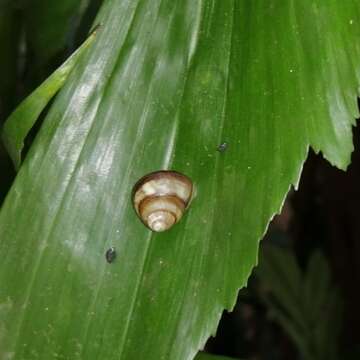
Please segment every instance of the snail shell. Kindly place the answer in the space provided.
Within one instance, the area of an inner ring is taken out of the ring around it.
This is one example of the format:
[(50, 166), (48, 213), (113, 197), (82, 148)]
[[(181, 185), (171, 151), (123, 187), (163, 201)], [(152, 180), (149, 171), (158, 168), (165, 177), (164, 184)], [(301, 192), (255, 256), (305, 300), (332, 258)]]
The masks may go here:
[(193, 188), (192, 182), (189, 178), (182, 174), (174, 171), (158, 171), (149, 174), (140, 179), (135, 185), (133, 191), (133, 201), (134, 207), (138, 215), (144, 224), (153, 231), (157, 232), (161, 232), (170, 228), (180, 220), (191, 199)]

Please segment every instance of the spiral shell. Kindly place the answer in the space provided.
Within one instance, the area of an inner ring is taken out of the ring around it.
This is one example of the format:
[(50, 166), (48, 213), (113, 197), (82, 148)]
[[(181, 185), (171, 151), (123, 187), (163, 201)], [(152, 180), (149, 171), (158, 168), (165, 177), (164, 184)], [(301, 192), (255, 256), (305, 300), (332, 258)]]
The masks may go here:
[(153, 231), (157, 232), (161, 232), (169, 229), (180, 220), (191, 199), (193, 188), (192, 182), (189, 178), (182, 174), (174, 171), (158, 171), (149, 174), (140, 179), (135, 185), (133, 191), (133, 202), (135, 210), (139, 217), (145, 225)]

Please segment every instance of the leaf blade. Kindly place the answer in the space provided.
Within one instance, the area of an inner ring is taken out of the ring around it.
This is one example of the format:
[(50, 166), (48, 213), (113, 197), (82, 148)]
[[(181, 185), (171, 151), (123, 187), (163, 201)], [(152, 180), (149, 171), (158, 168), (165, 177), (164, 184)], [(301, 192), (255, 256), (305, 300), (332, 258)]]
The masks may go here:
[(41, 113), (50, 101), (64, 84), (68, 76), (75, 65), (79, 58), (92, 42), (96, 33), (94, 31), (80, 48), (71, 56), (47, 79), (36, 89), (13, 111), (5, 122), (2, 132), (2, 138), (5, 146), (14, 164), (16, 170), (19, 169), (21, 162), (21, 153), (24, 147), (24, 140), (36, 122)]

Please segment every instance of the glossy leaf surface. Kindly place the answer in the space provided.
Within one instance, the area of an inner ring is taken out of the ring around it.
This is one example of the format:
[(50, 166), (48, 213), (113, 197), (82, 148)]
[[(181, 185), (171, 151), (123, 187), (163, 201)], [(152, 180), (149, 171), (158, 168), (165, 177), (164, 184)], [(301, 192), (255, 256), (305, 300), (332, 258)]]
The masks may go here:
[[(321, 1), (147, 0), (108, 0), (103, 6), (98, 20), (103, 26), (91, 49), (78, 65), (50, 111), (1, 211), (0, 218), (0, 316), (1, 320), (0, 357), (15, 359), (106, 359), (191, 360), (215, 330), (222, 310), (232, 308), (239, 288), (245, 285), (250, 272), (257, 260), (258, 242), (272, 216), (278, 211), (291, 184), (296, 184), (310, 144), (340, 169), (347, 167), (352, 149), (351, 128), (358, 113), (356, 101), (360, 72), (360, 7), (357, 1)], [(152, 233), (138, 220), (132, 207), (131, 190), (136, 181), (145, 174), (158, 169), (172, 169), (182, 172), (194, 181), (196, 196), (183, 220), (169, 231), (159, 234)], [(118, 255), (112, 264), (107, 263), (104, 254), (113, 245)], [(218, 146), (226, 142), (227, 146), (219, 151)]]

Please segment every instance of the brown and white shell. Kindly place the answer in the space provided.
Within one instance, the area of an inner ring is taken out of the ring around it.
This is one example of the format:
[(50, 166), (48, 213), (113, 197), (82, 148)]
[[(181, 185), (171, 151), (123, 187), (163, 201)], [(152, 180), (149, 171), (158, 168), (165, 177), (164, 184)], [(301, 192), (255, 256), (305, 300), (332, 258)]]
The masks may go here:
[(167, 230), (179, 221), (190, 202), (193, 190), (193, 185), (191, 180), (186, 176), (180, 173), (173, 171), (158, 171), (149, 174), (141, 178), (135, 185), (133, 191), (133, 203), (136, 212), (144, 224), (153, 231), (160, 232)]

